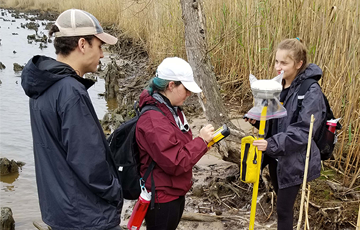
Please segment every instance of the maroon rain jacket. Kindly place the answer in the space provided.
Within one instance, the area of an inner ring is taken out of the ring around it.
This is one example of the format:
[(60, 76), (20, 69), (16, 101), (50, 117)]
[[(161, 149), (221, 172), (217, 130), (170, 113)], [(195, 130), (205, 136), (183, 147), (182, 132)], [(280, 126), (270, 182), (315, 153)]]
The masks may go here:
[[(150, 110), (144, 113), (139, 119), (136, 126), (136, 138), (140, 153), (140, 161), (141, 163), (140, 172), (143, 177), (152, 160), (156, 162), (153, 172), (153, 176), (157, 194), (161, 193), (165, 195), (172, 196), (176, 199), (176, 196), (183, 196), (188, 192), (192, 185), (192, 168), (208, 150), (207, 146), (201, 137), (192, 138), (192, 133), (190, 129), (186, 134), (179, 129), (171, 112), (166, 105), (159, 102), (147, 93), (145, 89), (140, 96), (140, 108), (147, 104), (154, 104), (164, 112), (165, 116), (158, 111)], [(146, 189), (151, 192), (151, 178), (149, 176), (146, 182)], [(167, 202), (170, 200), (161, 200), (161, 196), (154, 201), (160, 203)], [(183, 121), (183, 116), (178, 109), (179, 118)]]

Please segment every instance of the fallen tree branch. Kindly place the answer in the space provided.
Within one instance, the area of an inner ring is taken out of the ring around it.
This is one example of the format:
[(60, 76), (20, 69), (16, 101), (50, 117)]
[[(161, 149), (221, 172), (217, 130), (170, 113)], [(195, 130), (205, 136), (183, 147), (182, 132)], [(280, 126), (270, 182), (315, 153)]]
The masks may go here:
[(337, 192), (341, 193), (339, 192), (345, 193), (342, 195), (346, 195), (347, 194), (358, 200), (359, 198), (360, 200), (360, 196), (359, 193), (352, 189), (350, 189), (346, 187), (342, 186), (339, 184), (335, 183), (331, 181), (327, 181), (327, 183), (332, 190), (336, 192)]
[(314, 207), (318, 209), (321, 209), (321, 206), (317, 205), (314, 203), (309, 201), (309, 204)]
[(182, 217), (180, 218), (183, 220), (190, 221), (209, 222), (215, 222), (225, 220), (241, 221), (240, 220), (248, 222), (249, 220), (250, 219), (245, 217), (239, 216), (219, 216), (206, 214), (196, 213), (183, 213)]
[(40, 224), (35, 221), (33, 221), (33, 225), (39, 230), (50, 230), (52, 229), (48, 226), (47, 228), (42, 227)]

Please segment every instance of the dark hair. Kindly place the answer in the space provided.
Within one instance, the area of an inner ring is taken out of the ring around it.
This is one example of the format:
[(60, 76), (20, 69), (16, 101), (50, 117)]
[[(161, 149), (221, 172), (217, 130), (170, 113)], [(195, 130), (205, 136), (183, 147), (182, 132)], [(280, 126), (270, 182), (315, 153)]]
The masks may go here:
[[(64, 56), (68, 56), (72, 51), (74, 51), (78, 44), (79, 38), (83, 38), (88, 42), (91, 47), (92, 45), (92, 41), (95, 36), (93, 35), (88, 35), (86, 36), (80, 36), (60, 37), (55, 37), (54, 42), (55, 52), (56, 54), (60, 54)], [(58, 27), (54, 24), (49, 31), (49, 34), (50, 38), (54, 34), (59, 31)]]
[(288, 50), (290, 51), (290, 55), (288, 56), (296, 63), (300, 63), (298, 62), (303, 61), (303, 63), (301, 67), (298, 71), (298, 73), (300, 73), (304, 71), (308, 65), (307, 58), (307, 51), (306, 47), (303, 42), (300, 38), (295, 38), (291, 39), (286, 39), (280, 42), (278, 46), (277, 45), (277, 50), (279, 49), (284, 50)]
[[(149, 94), (151, 95), (156, 91), (161, 92), (165, 91), (171, 80), (167, 80), (161, 79), (157, 77), (153, 77), (150, 81), (148, 86), (147, 89)], [(178, 86), (181, 84), (181, 81), (174, 81), (175, 85)]]

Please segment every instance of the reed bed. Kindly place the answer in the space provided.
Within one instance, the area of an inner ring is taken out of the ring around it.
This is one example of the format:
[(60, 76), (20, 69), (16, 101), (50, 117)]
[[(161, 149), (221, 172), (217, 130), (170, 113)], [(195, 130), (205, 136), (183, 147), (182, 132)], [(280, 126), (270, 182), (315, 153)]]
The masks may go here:
[[(262, 1), (258, 0), (212, 0), (204, 2), (207, 27), (207, 37), (209, 54), (224, 97), (232, 103), (240, 104), (243, 100), (251, 100), (251, 92), (249, 88), (248, 76), (250, 72), (260, 78), (272, 78), (274, 74), (273, 64), (274, 48), (282, 39), (300, 37), (305, 43), (308, 48), (310, 61), (319, 65), (323, 70), (324, 74), (320, 84), (332, 107), (335, 115), (342, 118), (341, 122), (343, 127), (339, 134), (339, 143), (336, 151), (334, 165), (346, 175), (343, 181), (345, 185), (352, 187), (360, 176), (359, 162), (360, 158), (360, 62), (359, 58), (360, 50), (360, 0), (301, 0), (297, 1), (279, 0)], [(54, 2), (50, 0), (0, 0), (0, 5), (8, 7), (16, 7), (62, 11), (69, 8), (78, 8), (86, 10), (95, 15), (104, 24), (115, 25), (125, 34), (143, 43), (149, 54), (151, 62), (157, 64), (166, 56), (178, 56), (186, 58), (183, 33), (184, 28), (179, 0), (164, 0), (160, 1), (150, 0), (85, 0), (81, 1), (69, 0), (63, 0)]]

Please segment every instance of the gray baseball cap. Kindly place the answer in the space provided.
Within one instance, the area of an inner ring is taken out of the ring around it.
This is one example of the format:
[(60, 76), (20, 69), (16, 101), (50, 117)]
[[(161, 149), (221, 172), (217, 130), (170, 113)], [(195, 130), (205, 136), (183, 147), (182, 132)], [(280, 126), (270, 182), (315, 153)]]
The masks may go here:
[(112, 45), (116, 44), (117, 38), (109, 34), (104, 32), (98, 20), (91, 14), (85, 11), (77, 9), (69, 9), (60, 14), (56, 20), (55, 25), (59, 28), (59, 32), (55, 32), (55, 37), (63, 37), (80, 36), (93, 35), (95, 36), (105, 43)]

